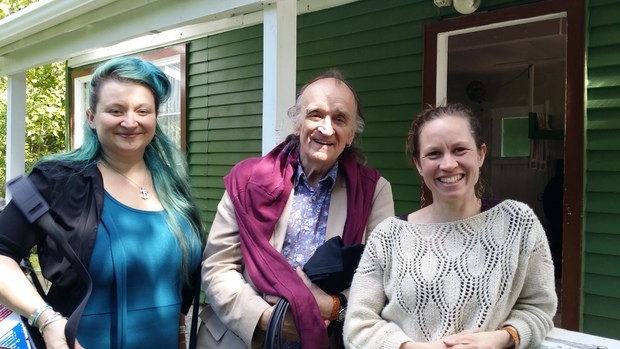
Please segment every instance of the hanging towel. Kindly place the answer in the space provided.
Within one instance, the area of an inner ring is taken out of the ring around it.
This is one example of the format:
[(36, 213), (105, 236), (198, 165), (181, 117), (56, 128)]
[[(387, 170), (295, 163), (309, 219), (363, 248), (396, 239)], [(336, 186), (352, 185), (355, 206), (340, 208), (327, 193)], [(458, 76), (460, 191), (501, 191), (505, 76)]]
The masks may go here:
[[(543, 139), (532, 139), (530, 146), (530, 158), (528, 164), (528, 168), (536, 170), (546, 170), (548, 154), (548, 149), (547, 140)], [(540, 113), (536, 113), (537, 127), (538, 130), (546, 130), (550, 129), (548, 115), (545, 113), (538, 112)]]

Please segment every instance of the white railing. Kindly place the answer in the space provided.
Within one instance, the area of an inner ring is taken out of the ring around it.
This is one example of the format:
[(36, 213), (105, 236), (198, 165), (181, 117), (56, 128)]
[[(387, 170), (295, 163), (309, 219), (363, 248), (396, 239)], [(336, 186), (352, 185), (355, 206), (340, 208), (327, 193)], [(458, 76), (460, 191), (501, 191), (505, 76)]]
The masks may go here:
[(559, 328), (554, 328), (548, 335), (538, 349), (620, 349), (620, 341), (607, 338), (590, 335), (578, 332), (570, 331)]

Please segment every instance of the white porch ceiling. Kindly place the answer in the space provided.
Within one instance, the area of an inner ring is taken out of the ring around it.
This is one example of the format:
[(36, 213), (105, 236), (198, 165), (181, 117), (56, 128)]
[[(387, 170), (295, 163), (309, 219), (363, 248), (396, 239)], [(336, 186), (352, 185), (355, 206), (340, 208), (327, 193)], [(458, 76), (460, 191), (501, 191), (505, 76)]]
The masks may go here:
[[(31, 68), (58, 61), (68, 60), (70, 65), (84, 64), (114, 56), (187, 41), (193, 38), (262, 22), (262, 10), (279, 0), (86, 0), (44, 0), (0, 21), (0, 76), (12, 75)], [(298, 14), (342, 5), (357, 0), (297, 0)]]

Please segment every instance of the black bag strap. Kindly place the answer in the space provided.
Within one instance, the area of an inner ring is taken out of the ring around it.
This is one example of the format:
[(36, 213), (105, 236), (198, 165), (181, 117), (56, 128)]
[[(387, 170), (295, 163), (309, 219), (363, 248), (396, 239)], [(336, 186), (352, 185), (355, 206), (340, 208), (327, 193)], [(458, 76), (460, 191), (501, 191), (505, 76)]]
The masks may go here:
[(198, 328), (199, 310), (200, 304), (201, 286), (200, 271), (198, 270), (195, 274), (193, 278), (194, 288), (194, 297), (192, 309), (192, 319), (191, 324), (189, 345), (188, 349), (196, 349), (197, 343), (197, 334)]
[(92, 291), (92, 280), (87, 270), (65, 238), (61, 227), (57, 225), (49, 213), (49, 206), (31, 181), (25, 175), (21, 175), (7, 182), (7, 189), (11, 192), (13, 201), (17, 207), (31, 224), (35, 224), (48, 233), (48, 234), (58, 246), (60, 251), (82, 278), (86, 284), (87, 288), (86, 294), (76, 309), (69, 317), (65, 330), (65, 334), (69, 348), (74, 349), (77, 332), (82, 314)]
[(284, 325), (285, 316), (289, 306), (289, 302), (282, 296), (275, 305), (268, 324), (266, 331), (265, 339), (263, 345), (263, 349), (279, 349), (284, 347), (283, 325)]
[(37, 291), (44, 299), (45, 300), (46, 298), (46, 294), (44, 289), (36, 274), (36, 273), (29, 259), (28, 258), (24, 258), (21, 262), (20, 266), (22, 270), (26, 275), (30, 277), (32, 283)]

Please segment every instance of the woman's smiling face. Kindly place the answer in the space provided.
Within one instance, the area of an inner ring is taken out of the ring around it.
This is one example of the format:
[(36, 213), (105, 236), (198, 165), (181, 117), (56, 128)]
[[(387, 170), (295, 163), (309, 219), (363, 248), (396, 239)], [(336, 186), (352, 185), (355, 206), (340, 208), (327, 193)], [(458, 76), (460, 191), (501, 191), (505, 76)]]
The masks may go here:
[(154, 138), (157, 121), (157, 112), (153, 93), (146, 87), (140, 84), (129, 82), (122, 82), (110, 80), (103, 83), (100, 89), (99, 96), (95, 111), (87, 110), (87, 120), (91, 128), (95, 130), (101, 143), (102, 151), (108, 156), (118, 156), (122, 157), (135, 156), (142, 158), (145, 149)]
[(477, 149), (475, 140), (473, 136), (467, 119), (460, 116), (451, 116), (447, 115), (430, 121), (422, 126), (419, 139), (419, 159), (414, 159), (415, 164), (426, 185), (433, 194), (433, 201), (453, 202), (475, 198), (475, 186), (480, 176), (480, 168), (483, 164), (486, 152), (486, 146), (482, 143), (481, 150)]

